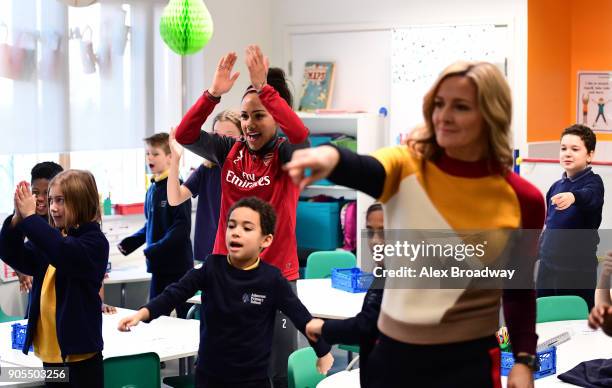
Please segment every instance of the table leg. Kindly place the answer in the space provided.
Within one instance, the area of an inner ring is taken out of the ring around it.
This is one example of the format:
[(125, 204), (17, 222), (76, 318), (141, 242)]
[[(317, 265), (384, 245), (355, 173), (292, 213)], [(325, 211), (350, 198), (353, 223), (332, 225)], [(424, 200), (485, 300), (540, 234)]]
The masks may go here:
[(185, 358), (180, 358), (179, 361), (179, 375), (181, 376), (185, 375)]
[(125, 288), (126, 284), (125, 283), (121, 283), (121, 297), (120, 304), (122, 308), (125, 308)]
[(188, 375), (192, 375), (193, 373), (193, 369), (195, 358), (192, 356), (191, 356), (187, 358), (187, 373)]

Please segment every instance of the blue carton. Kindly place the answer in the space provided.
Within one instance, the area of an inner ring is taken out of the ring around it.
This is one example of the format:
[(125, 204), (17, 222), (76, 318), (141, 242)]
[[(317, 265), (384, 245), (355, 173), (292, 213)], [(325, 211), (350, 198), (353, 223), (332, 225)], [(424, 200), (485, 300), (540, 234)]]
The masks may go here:
[[(27, 324), (25, 325), (19, 323), (11, 324), (12, 330), (11, 334), (12, 344), (12, 349), (22, 350), (24, 346), (25, 342), (27, 328)], [(33, 352), (33, 346), (31, 345), (29, 350)]]
[(336, 268), (332, 269), (332, 287), (353, 293), (367, 292), (373, 280), (373, 274), (362, 271), (360, 268), (355, 267), (353, 268)]
[[(536, 353), (540, 363), (540, 369), (533, 373), (535, 379), (541, 378), (547, 376), (556, 374), (556, 347), (552, 347)], [(501, 376), (507, 376), (514, 365), (514, 358), (512, 352), (501, 352)]]

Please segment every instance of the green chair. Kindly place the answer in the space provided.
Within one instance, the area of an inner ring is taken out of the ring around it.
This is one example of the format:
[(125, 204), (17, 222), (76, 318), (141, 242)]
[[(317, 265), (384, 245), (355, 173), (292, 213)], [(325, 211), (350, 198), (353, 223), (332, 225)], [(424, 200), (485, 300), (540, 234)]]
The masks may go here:
[[(341, 250), (339, 251), (320, 251), (311, 253), (308, 257), (305, 273), (305, 279), (327, 278), (331, 277), (332, 268), (350, 268), (356, 266), (356, 256), (350, 252)], [(359, 347), (354, 345), (339, 345), (339, 349), (348, 351), (347, 357), (349, 362), (351, 361), (353, 352), (358, 353), (359, 351)]]
[(317, 357), (314, 350), (310, 347), (295, 350), (288, 358), (288, 388), (315, 388), (318, 383), (326, 377), (318, 373), (316, 366)]
[(5, 314), (0, 306), (0, 323), (6, 322), (10, 322), (20, 320), (24, 318), (22, 317), (16, 316), (12, 316)]
[(139, 354), (116, 357), (112, 357), (104, 360), (104, 388), (149, 388), (161, 386), (160, 369), (160, 361), (159, 357), (156, 353), (151, 352)]
[(164, 384), (174, 388), (195, 388), (195, 376), (191, 374), (190, 375), (178, 376), (167, 377), (162, 380)]
[(311, 253), (307, 259), (305, 274), (305, 279), (313, 279), (330, 278), (331, 276), (332, 268), (350, 268), (356, 266), (356, 259), (355, 255), (347, 251), (340, 250), (338, 251), (320, 251)]
[(589, 312), (587, 304), (582, 297), (571, 295), (565, 295), (561, 296), (553, 296), (537, 298), (536, 321), (538, 323), (567, 320), (571, 320), (588, 319)]

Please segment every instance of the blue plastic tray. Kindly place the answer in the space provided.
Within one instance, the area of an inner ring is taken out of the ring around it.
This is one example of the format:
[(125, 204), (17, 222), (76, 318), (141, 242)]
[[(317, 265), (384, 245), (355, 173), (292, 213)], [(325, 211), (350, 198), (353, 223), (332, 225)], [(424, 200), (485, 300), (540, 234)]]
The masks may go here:
[[(540, 370), (533, 374), (535, 379), (555, 374), (556, 372), (556, 347), (552, 347), (537, 353), (540, 363)], [(501, 376), (507, 376), (514, 365), (514, 358), (512, 352), (501, 352)]]
[(373, 275), (370, 273), (364, 272), (359, 268), (336, 268), (332, 269), (332, 287), (353, 293), (367, 292), (373, 280)]

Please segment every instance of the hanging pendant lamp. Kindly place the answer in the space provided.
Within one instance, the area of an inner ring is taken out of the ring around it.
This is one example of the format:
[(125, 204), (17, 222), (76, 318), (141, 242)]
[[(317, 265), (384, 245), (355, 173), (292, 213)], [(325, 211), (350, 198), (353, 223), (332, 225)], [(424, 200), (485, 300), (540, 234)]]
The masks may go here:
[(195, 53), (203, 48), (209, 41), (213, 33), (213, 22), (210, 14), (203, 0), (170, 0), (167, 6), (165, 7), (160, 20), (160, 34), (163, 40), (171, 50), (180, 55), (187, 55)]

